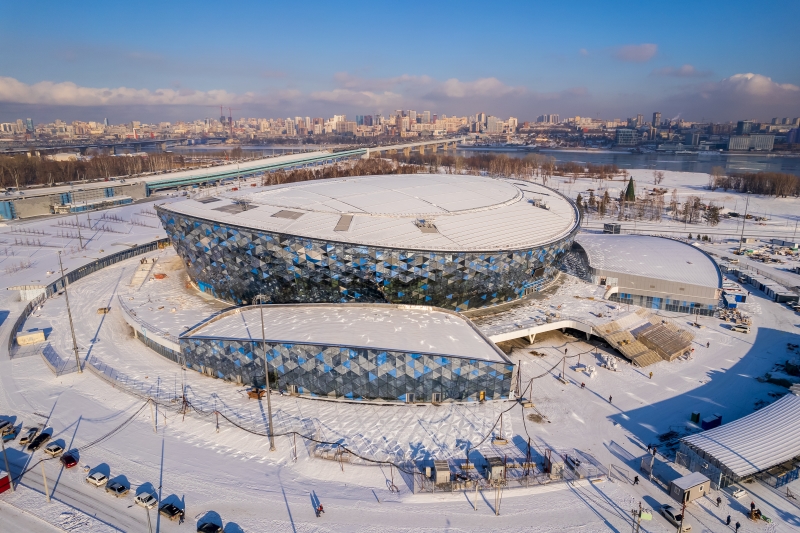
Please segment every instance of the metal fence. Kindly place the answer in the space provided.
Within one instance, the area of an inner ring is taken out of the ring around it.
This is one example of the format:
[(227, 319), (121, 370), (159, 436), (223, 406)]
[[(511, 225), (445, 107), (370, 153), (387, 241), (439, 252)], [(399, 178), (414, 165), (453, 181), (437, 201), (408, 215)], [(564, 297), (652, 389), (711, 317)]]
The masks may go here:
[(144, 253), (156, 250), (165, 246), (170, 242), (165, 238), (124, 250), (96, 260), (88, 264), (78, 268), (57, 279), (45, 287), (45, 293), (30, 301), (13, 325), (8, 341), (8, 349), (10, 353), (16, 342), (16, 333), (20, 331), (24, 323), (34, 310), (48, 298), (64, 289), (65, 283), (68, 285), (84, 277), (101, 269)]

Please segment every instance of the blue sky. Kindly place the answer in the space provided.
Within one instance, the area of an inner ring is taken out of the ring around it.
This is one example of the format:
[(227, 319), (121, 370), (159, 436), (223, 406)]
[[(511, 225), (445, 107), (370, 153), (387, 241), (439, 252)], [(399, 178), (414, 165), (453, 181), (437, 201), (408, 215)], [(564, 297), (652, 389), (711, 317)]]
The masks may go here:
[(471, 114), (481, 111), (528, 121), (543, 113), (620, 118), (661, 111), (664, 117), (722, 120), (800, 116), (800, 43), (792, 27), (800, 17), (800, 2), (482, 2), (147, 2), (14, 2), (4, 1), (0, 25), (0, 122), (34, 114), (41, 120), (61, 119), (173, 120), (219, 115), (212, 105), (234, 105), (234, 116), (276, 116), (389, 113), (398, 108), (428, 109), (441, 114)]

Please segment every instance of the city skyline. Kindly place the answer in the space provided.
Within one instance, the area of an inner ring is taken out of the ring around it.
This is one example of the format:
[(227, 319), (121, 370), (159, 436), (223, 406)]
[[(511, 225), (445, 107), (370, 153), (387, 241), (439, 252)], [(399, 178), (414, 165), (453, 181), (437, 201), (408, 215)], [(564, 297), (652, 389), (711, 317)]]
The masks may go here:
[(366, 4), (330, 5), (322, 3), (304, 4), (302, 8), (240, 4), (222, 11), (198, 1), (190, 6), (158, 5), (157, 15), (144, 3), (137, 9), (101, 3), (78, 11), (64, 5), (46, 4), (47, 17), (40, 17), (42, 7), (18, 3), (7, 7), (0, 29), (0, 45), (15, 52), (0, 59), (0, 123), (32, 115), (37, 123), (55, 120), (174, 121), (216, 116), (213, 106), (232, 106), (235, 116), (317, 116), (389, 113), (396, 109), (437, 109), (441, 115), (468, 115), (479, 111), (531, 121), (543, 113), (620, 119), (657, 109), (667, 118), (717, 122), (800, 115), (800, 61), (773, 23), (779, 10), (784, 21), (800, 14), (800, 7), (786, 2), (762, 7), (735, 1), (722, 12), (689, 4), (671, 4), (669, 9), (633, 3), (613, 10), (587, 3), (577, 7), (506, 3), (487, 10), (483, 4), (404, 4), (403, 11)]

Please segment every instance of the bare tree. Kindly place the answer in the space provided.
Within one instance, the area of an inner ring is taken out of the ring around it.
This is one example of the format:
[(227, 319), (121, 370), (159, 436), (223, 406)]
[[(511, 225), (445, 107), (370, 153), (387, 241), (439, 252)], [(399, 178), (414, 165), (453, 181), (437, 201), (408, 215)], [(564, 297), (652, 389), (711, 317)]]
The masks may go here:
[(654, 183), (656, 186), (661, 184), (660, 183), (663, 181), (664, 177), (664, 172), (662, 171), (657, 170), (653, 172), (653, 177)]

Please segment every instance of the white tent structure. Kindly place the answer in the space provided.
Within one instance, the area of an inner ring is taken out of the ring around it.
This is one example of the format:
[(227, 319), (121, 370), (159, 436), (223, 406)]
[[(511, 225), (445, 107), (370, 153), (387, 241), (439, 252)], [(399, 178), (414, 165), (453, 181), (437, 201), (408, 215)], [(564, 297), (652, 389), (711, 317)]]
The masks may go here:
[(800, 460), (800, 396), (790, 393), (774, 403), (740, 419), (713, 429), (682, 438), (680, 453), (685, 457), (681, 460), (689, 470), (705, 473), (715, 485), (724, 486), (755, 474), (767, 471), (779, 465), (792, 470), (798, 468)]

